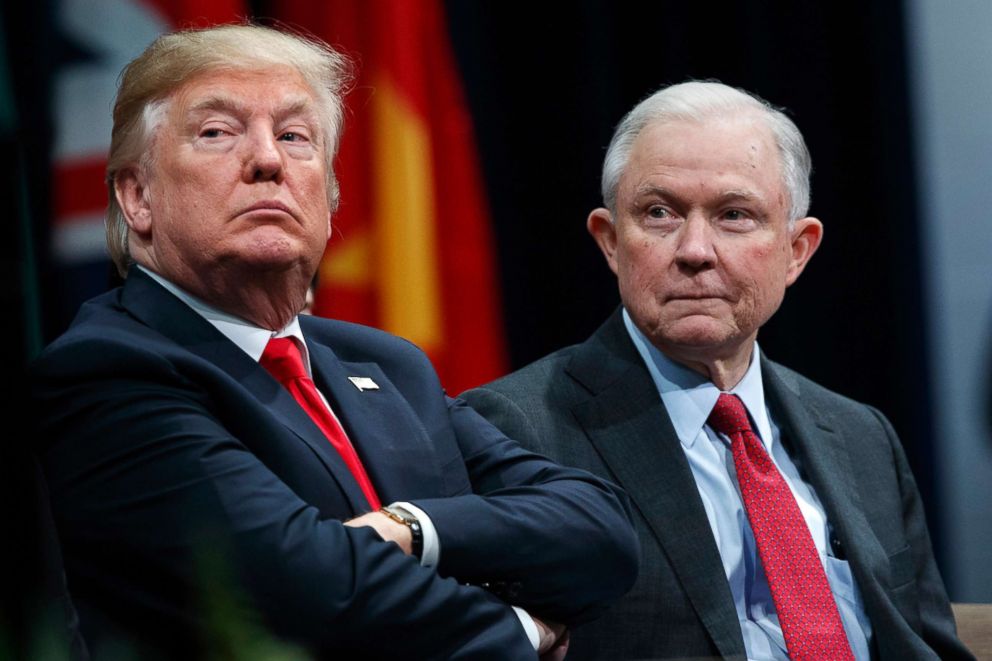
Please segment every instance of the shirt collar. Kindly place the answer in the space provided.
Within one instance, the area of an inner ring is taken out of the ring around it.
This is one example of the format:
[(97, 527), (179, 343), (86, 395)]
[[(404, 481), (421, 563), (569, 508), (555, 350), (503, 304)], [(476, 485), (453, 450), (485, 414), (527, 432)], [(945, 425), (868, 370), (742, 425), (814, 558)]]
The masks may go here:
[(307, 347), (296, 315), (284, 328), (278, 331), (272, 331), (256, 326), (241, 318), (218, 309), (199, 298), (187, 292), (160, 275), (140, 265), (135, 266), (141, 270), (209, 322), (220, 332), (258, 363), (269, 340), (274, 337), (290, 337), (294, 338), (302, 354), (308, 375), (312, 375)]
[[(670, 359), (652, 344), (636, 326), (625, 309), (622, 313), (624, 324), (638, 352), (641, 356), (656, 386), (678, 436), (684, 447), (691, 448), (700, 434), (721, 392), (717, 387), (704, 376)], [(748, 370), (742, 379), (730, 392), (740, 397), (750, 415), (758, 435), (770, 453), (772, 435), (768, 413), (765, 404), (760, 363), (760, 352), (756, 342)]]

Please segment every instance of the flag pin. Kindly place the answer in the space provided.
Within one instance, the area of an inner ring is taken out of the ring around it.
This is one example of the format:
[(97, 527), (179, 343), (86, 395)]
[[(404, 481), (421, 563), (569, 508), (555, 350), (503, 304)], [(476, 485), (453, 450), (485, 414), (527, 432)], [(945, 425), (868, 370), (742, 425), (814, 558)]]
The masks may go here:
[(363, 392), (367, 390), (378, 390), (379, 386), (369, 377), (355, 376), (349, 376), (348, 378), (356, 388)]

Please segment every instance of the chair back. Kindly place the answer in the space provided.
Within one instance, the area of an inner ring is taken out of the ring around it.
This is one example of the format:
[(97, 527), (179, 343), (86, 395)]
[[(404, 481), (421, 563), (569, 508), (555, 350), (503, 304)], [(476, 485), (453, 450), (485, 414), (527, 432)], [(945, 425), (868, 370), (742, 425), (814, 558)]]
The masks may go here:
[(965, 644), (978, 660), (992, 661), (992, 604), (976, 604), (952, 603), (952, 609), (955, 617), (959, 639)]

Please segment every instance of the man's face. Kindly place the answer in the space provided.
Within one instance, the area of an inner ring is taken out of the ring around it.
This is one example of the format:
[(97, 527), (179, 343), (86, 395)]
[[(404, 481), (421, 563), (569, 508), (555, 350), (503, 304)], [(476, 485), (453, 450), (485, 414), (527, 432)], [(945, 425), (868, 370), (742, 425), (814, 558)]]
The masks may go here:
[(770, 131), (756, 116), (746, 115), (703, 122), (677, 122), (648, 126), (635, 141), (630, 160), (620, 180), (615, 221), (604, 208), (592, 212), (587, 224), (618, 278), (622, 301), (638, 328), (664, 353), (682, 362), (709, 361), (749, 355), (758, 330), (780, 306), (786, 287), (793, 283), (819, 243), (823, 226), (814, 218), (803, 218), (790, 227), (788, 221), (789, 197), (782, 181), (781, 160)]
[(326, 192), (327, 176), (325, 151), (332, 147), (322, 129), (312, 91), (295, 70), (281, 68), (207, 72), (191, 80), (173, 94), (153, 141), (151, 165), (132, 180), (129, 224), (147, 250), (133, 249), (135, 258), (180, 285), (200, 294), (211, 276), (223, 271), (303, 269), (312, 274), (330, 234), (330, 210)]

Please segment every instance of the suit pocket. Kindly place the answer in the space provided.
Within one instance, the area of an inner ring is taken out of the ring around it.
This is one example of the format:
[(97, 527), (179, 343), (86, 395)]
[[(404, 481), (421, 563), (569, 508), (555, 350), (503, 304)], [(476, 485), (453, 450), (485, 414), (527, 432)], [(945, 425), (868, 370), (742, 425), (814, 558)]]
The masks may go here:
[(902, 549), (890, 555), (888, 559), (889, 571), (889, 579), (888, 583), (891, 590), (897, 589), (915, 580), (915, 574), (913, 566), (911, 547), (907, 546)]
[(893, 603), (903, 616), (910, 627), (917, 632), (922, 632), (922, 622), (920, 610), (920, 600), (916, 584), (914, 567), (911, 549), (907, 546), (889, 556), (889, 594)]

